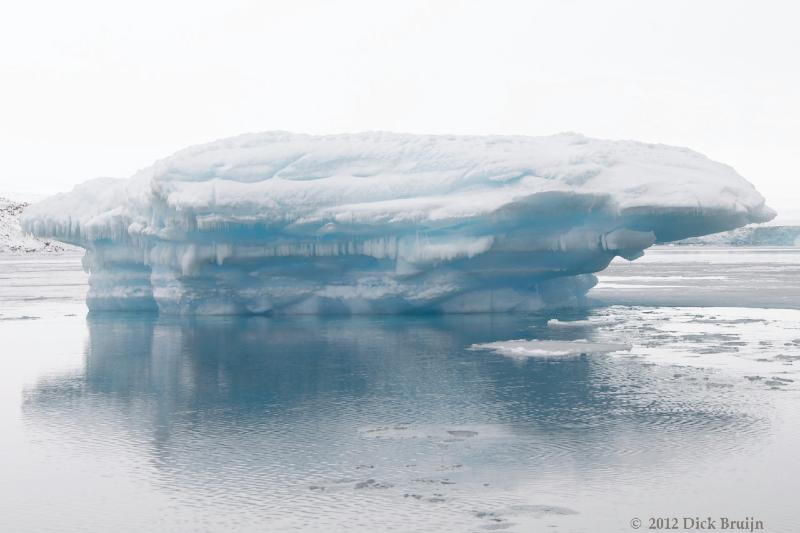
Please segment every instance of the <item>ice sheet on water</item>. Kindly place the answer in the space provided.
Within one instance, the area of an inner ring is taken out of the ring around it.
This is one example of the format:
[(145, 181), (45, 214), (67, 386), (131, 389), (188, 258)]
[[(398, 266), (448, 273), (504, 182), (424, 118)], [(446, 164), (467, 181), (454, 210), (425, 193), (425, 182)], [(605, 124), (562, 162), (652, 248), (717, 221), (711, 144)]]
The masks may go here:
[(706, 234), (767, 220), (775, 215), (758, 192), (734, 170), (687, 149), (625, 141), (594, 140), (574, 133), (543, 137), (501, 136), (426, 136), (380, 133), (316, 136), (275, 132), (245, 135), (185, 149), (126, 180), (101, 178), (29, 207), (22, 217), (23, 227), (34, 234), (86, 247), (85, 267), (92, 273), (88, 303), (92, 309), (155, 309), (171, 313), (364, 313), (523, 311), (578, 302), (595, 282), (592, 273), (604, 269), (615, 256), (634, 259), (653, 243)]

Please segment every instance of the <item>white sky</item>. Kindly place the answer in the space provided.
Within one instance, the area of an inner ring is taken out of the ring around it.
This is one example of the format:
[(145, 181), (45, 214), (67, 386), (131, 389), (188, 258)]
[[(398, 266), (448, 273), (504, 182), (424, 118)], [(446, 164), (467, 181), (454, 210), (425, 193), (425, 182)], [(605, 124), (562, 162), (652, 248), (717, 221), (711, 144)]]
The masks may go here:
[(423, 133), (504, 133), (542, 135), (572, 130), (600, 138), (628, 138), (687, 146), (732, 165), (755, 184), (778, 210), (799, 208), (800, 187), (795, 166), (800, 158), (800, 2), (754, 1), (499, 1), (232, 1), (28, 1), (0, 1), (0, 191), (54, 192), (96, 176), (126, 176), (187, 145), (250, 131), (277, 129), (315, 133), (377, 129)]

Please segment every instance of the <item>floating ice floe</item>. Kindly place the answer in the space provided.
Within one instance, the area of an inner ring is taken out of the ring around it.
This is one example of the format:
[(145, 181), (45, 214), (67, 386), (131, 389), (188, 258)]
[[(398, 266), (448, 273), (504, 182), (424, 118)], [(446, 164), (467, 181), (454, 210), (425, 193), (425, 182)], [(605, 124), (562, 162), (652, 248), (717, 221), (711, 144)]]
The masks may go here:
[(561, 328), (584, 327), (589, 327), (595, 325), (592, 321), (586, 320), (562, 321), (558, 319), (551, 319), (547, 321), (546, 326), (549, 328)]
[(590, 319), (580, 320), (564, 321), (557, 319), (551, 319), (547, 321), (546, 326), (553, 329), (562, 328), (596, 327), (601, 326), (606, 326), (614, 323), (616, 321), (612, 319), (596, 319), (588, 320)]
[(81, 246), (87, 250), (84, 263), (91, 276), (87, 302), (91, 309), (156, 309), (166, 313), (209, 314), (250, 313), (370, 313), (528, 311), (546, 306), (579, 303), (596, 281), (592, 273), (603, 270), (616, 255), (633, 260), (652, 244), (731, 229), (774, 217), (761, 195), (731, 168), (684, 148), (625, 141), (595, 140), (574, 133), (543, 137), (505, 136), (424, 136), (381, 132), (320, 136), (272, 132), (245, 135), (184, 149), (127, 179), (97, 179), (29, 207), (22, 216), (23, 227), (35, 235)]
[(503, 355), (515, 358), (544, 357), (565, 357), (596, 353), (608, 353), (620, 351), (627, 351), (631, 350), (631, 345), (626, 344), (591, 342), (584, 340), (567, 341), (533, 340), (519, 339), (478, 344), (473, 344), (469, 349), (476, 350), (488, 350)]

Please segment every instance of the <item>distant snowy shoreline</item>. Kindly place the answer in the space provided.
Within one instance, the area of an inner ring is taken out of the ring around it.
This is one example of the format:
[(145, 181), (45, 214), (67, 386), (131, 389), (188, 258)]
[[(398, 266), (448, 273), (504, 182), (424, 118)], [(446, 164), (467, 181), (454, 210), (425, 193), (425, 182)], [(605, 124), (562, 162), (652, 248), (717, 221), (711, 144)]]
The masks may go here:
[(11, 200), (0, 195), (0, 254), (49, 254), (69, 252), (80, 252), (82, 249), (50, 239), (37, 238), (24, 232), (21, 227), (19, 219), (22, 212), (29, 204), (28, 202)]
[(776, 225), (767, 223), (750, 225), (733, 230), (699, 237), (694, 237), (674, 242), (673, 245), (688, 246), (729, 246), (733, 247), (742, 246), (800, 246), (800, 225)]

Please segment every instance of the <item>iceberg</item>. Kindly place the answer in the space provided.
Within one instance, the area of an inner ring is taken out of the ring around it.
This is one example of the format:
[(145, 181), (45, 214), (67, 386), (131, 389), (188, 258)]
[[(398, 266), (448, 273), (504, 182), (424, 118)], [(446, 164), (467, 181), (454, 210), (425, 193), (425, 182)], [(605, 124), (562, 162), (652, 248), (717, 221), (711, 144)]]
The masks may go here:
[(28, 207), (21, 217), (22, 228), (34, 235), (86, 248), (83, 264), (91, 276), (87, 304), (91, 310), (153, 310), (173, 314), (449, 313), (524, 311), (579, 304), (596, 281), (593, 273), (604, 269), (615, 256), (634, 260), (650, 245), (728, 230), (775, 217), (754, 187), (730, 167), (685, 148), (628, 141), (599, 140), (572, 133), (544, 137), (419, 135), (376, 132), (319, 136), (281, 132), (244, 135), (183, 149), (126, 179), (98, 178)]

